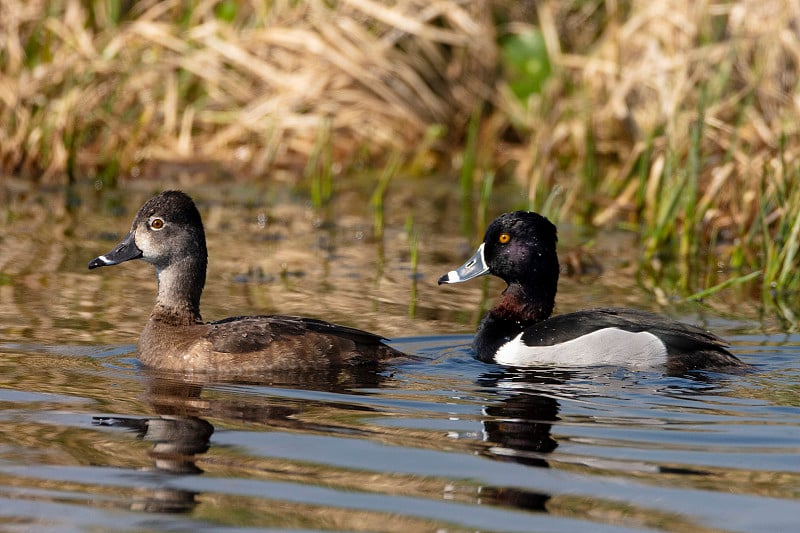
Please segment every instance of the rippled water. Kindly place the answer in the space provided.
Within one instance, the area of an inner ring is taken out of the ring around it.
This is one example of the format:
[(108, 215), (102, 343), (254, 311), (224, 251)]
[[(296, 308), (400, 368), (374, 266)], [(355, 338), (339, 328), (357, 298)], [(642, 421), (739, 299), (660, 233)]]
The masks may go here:
[[(391, 336), (393, 346), (423, 359), (378, 373), (327, 372), (269, 376), (254, 383), (204, 382), (148, 373), (137, 367), (134, 343), (151, 305), (155, 286), (151, 267), (139, 262), (87, 273), (86, 261), (110, 248), (127, 229), (132, 213), (151, 191), (128, 192), (115, 202), (88, 198), (75, 210), (51, 209), (58, 193), (13, 196), (0, 237), (0, 520), (3, 531), (236, 531), (245, 529), (375, 531), (796, 531), (800, 508), (800, 338), (767, 319), (755, 320), (746, 303), (736, 312), (716, 313), (702, 306), (662, 310), (691, 321), (702, 321), (729, 338), (737, 355), (756, 366), (756, 372), (735, 376), (701, 373), (680, 377), (612, 368), (512, 370), (475, 361), (468, 347), (484, 289), (480, 282), (455, 288), (436, 288), (436, 277), (465, 258), (472, 245), (447, 218), (449, 211), (419, 209), (414, 222), (420, 230), (420, 262), (416, 271), (410, 261), (405, 207), (394, 206), (383, 243), (369, 241), (370, 218), (343, 209), (327, 223), (302, 204), (269, 197), (243, 207), (237, 196), (198, 195), (209, 235), (210, 273), (202, 308), (207, 319), (247, 313), (281, 312), (319, 316)], [(634, 284), (604, 276), (590, 280), (566, 278), (562, 285), (560, 311), (614, 303), (653, 308)], [(485, 288), (490, 298), (501, 286), (493, 282)]]

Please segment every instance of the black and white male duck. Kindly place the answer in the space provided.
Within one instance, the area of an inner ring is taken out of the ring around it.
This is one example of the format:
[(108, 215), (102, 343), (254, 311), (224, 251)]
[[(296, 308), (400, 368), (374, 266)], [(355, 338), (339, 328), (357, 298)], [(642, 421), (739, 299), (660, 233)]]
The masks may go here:
[(89, 269), (117, 264), (134, 259), (141, 259), (155, 266), (158, 283), (156, 302), (139, 340), (138, 355), (142, 364), (155, 369), (184, 372), (199, 372), (226, 375), (295, 370), (309, 370), (340, 365), (370, 365), (404, 356), (384, 343), (382, 337), (368, 332), (315, 319), (290, 316), (240, 316), (207, 323), (202, 321), (199, 305), (206, 278), (207, 258), (206, 240), (200, 214), (191, 198), (181, 191), (166, 191), (148, 200), (137, 213), (129, 233), (112, 251), (89, 262)]
[(520, 367), (546, 365), (569, 366), (611, 365), (632, 368), (663, 367), (671, 375), (697, 369), (732, 370), (748, 366), (729, 352), (724, 341), (708, 331), (648, 312), (621, 308), (596, 308), (552, 317), (559, 274), (556, 227), (546, 218), (534, 212), (517, 211), (501, 215), (489, 225), (482, 243), (473, 256), (460, 267), (441, 277), (438, 283), (459, 283), (482, 275), (491, 274), (501, 278), (508, 284), (499, 301), (481, 321), (472, 346), (479, 360)]

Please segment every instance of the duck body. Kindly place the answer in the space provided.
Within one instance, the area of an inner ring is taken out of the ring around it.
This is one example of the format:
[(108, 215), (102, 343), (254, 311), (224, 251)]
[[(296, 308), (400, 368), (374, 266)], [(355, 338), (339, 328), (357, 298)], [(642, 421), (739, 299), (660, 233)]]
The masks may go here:
[(727, 351), (724, 341), (703, 329), (652, 313), (624, 308), (597, 308), (560, 315), (520, 328), (519, 324), (497, 323), (489, 314), (483, 320), (476, 335), (473, 347), (480, 360), (513, 366), (526, 366), (547, 365), (570, 366), (614, 365), (638, 369), (664, 366), (670, 374), (696, 369), (722, 369), (743, 364)]
[(556, 249), (557, 238), (555, 226), (544, 217), (535, 213), (520, 211), (501, 215), (487, 229), (484, 240), (472, 257), (460, 267), (440, 278), (439, 283), (457, 283), (488, 274), (497, 275), (508, 283), (498, 302), (481, 321), (474, 339), (473, 348), (479, 360), (520, 367), (544, 365), (571, 366), (613, 365), (637, 369), (641, 368), (664, 367), (670, 375), (697, 369), (727, 370), (747, 366), (727, 350), (725, 341), (705, 330), (652, 313), (624, 308), (600, 308), (553, 316), (559, 271)]
[(251, 374), (290, 371), (335, 366), (376, 364), (403, 355), (383, 343), (383, 337), (356, 329), (303, 317), (272, 315), (234, 317), (219, 321), (186, 325), (173, 325), (156, 315), (151, 315), (140, 337), (138, 348), (138, 357), (142, 364), (148, 367), (177, 372), (204, 372), (218, 375), (231, 374)]
[(201, 317), (199, 305), (206, 278), (207, 254), (204, 230), (199, 212), (189, 196), (179, 191), (166, 191), (147, 201), (137, 213), (129, 233), (111, 252), (93, 259), (89, 264), (89, 269), (118, 264), (128, 260), (141, 259), (155, 265), (158, 282), (158, 291), (155, 305), (139, 339), (138, 356), (143, 365), (161, 370), (210, 373), (226, 375), (293, 370), (348, 365), (374, 365), (405, 356), (400, 352), (386, 345), (382, 337), (368, 332), (311, 318), (275, 315), (242, 316), (206, 323)]

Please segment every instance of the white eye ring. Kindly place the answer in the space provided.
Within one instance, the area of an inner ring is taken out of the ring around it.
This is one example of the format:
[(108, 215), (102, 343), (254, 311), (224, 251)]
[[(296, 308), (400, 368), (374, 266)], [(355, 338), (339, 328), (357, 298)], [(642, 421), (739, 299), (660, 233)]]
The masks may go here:
[(154, 216), (149, 219), (148, 224), (149, 228), (155, 231), (160, 231), (165, 225), (164, 220), (160, 217)]

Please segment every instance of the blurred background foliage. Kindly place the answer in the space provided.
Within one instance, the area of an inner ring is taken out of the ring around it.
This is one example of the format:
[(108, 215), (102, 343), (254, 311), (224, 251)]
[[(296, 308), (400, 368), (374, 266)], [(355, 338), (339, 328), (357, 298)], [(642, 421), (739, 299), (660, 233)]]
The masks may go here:
[[(388, 176), (434, 174), (453, 180), (455, 192), (485, 210), (495, 183), (515, 182), (521, 191), (520, 206), (591, 227), (609, 226), (634, 229), (641, 235), (643, 266), (657, 277), (664, 264), (677, 264), (685, 281), (700, 263), (706, 271), (724, 270), (750, 280), (757, 271), (764, 291), (794, 292), (800, 282), (795, 266), (800, 230), (800, 188), (798, 181), (800, 6), (788, 0), (689, 1), (551, 0), (448, 0), (433, 3), (421, 0), (245, 1), (4, 0), (0, 5), (0, 174), (38, 183), (91, 182), (102, 188), (123, 179), (157, 177), (165, 162), (197, 166), (209, 174), (237, 180), (309, 181), (316, 205), (332, 194), (335, 177), (344, 172), (365, 172), (385, 192)], [(693, 283), (706, 288), (714, 279)]]

